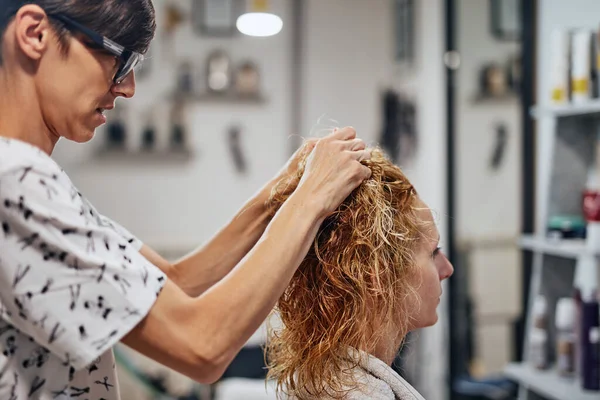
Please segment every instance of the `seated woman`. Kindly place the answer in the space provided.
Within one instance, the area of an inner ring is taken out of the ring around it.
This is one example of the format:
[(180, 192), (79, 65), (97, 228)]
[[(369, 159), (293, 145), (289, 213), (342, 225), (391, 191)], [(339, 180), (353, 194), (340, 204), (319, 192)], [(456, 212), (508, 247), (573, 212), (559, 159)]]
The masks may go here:
[[(367, 165), (372, 169), (372, 176), (353, 192), (338, 209), (323, 222), (313, 245), (278, 304), (282, 327), (272, 332), (268, 348), (269, 376), (277, 380), (278, 391), (298, 399), (424, 399), (390, 367), (408, 331), (433, 325), (437, 322), (437, 308), (442, 293), (441, 282), (453, 274), (453, 267), (440, 250), (439, 235), (431, 213), (403, 172), (376, 149)], [(302, 179), (302, 165), (297, 176), (279, 183), (274, 189), (268, 204), (274, 214)]]

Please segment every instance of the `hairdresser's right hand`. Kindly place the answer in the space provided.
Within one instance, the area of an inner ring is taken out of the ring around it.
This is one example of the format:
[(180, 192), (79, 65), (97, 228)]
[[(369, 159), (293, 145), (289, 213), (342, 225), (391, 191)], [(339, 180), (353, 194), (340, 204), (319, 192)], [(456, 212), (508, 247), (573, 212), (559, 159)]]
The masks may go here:
[(371, 175), (371, 170), (360, 162), (371, 158), (371, 153), (361, 139), (356, 138), (356, 132), (351, 126), (335, 131), (331, 134), (319, 140), (307, 160), (305, 171), (296, 191), (300, 195), (308, 196), (308, 201), (316, 206), (320, 218), (325, 218), (336, 210), (349, 194)]

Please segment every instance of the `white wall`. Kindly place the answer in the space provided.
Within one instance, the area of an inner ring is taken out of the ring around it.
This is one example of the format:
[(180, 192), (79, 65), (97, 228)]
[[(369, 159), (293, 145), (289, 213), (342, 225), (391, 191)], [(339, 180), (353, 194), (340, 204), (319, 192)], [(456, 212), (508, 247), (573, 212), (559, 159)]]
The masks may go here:
[[(350, 125), (355, 127), (359, 135), (368, 143), (372, 143), (377, 139), (381, 124), (379, 91), (393, 83), (392, 68), (393, 57), (391, 0), (305, 0), (305, 15), (303, 61), (303, 132), (309, 132), (315, 125), (321, 116), (338, 121), (342, 125)], [(328, 120), (318, 126), (328, 125)]]
[[(510, 56), (520, 55), (520, 42), (508, 42), (500, 41), (492, 36), (490, 25), (490, 2), (477, 0), (459, 0), (457, 4), (458, 8), (458, 23), (457, 36), (458, 46), (461, 56), (461, 65), (457, 74), (456, 132), (457, 188), (457, 232), (461, 240), (475, 240), (479, 238), (514, 237), (518, 234), (520, 225), (520, 151), (521, 133), (520, 102), (517, 97), (506, 100), (475, 103), (474, 99), (478, 93), (479, 77), (480, 69), (486, 64), (494, 62), (504, 66)], [(489, 168), (490, 159), (496, 140), (495, 123), (502, 123), (507, 127), (509, 136), (504, 159), (500, 169), (494, 171)]]

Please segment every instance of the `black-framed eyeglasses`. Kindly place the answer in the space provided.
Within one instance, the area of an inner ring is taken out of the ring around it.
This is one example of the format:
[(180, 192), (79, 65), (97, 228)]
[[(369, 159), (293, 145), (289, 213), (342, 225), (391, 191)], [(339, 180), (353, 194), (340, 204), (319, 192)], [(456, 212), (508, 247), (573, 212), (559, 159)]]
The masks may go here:
[(143, 54), (129, 50), (108, 38), (92, 30), (63, 14), (58, 13), (56, 14), (49, 14), (49, 16), (56, 19), (65, 24), (68, 28), (76, 30), (84, 34), (98, 46), (112, 54), (119, 59), (119, 66), (113, 80), (115, 84), (119, 84), (135, 69), (140, 66), (144, 58)]

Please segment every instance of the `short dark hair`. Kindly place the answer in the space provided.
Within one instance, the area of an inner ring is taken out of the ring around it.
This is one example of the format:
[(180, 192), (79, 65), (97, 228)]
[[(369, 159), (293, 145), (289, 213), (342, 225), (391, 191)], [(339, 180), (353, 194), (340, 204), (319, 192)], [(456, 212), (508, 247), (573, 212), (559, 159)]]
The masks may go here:
[[(147, 51), (156, 31), (155, 11), (151, 0), (0, 0), (0, 43), (7, 26), (19, 9), (26, 4), (34, 4), (38, 5), (50, 14), (62, 13), (93, 30), (130, 50), (142, 53)], [(67, 30), (59, 21), (53, 20), (53, 24), (62, 41), (67, 36)], [(0, 52), (0, 65), (2, 61), (2, 56)]]

